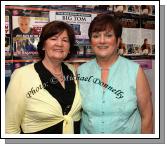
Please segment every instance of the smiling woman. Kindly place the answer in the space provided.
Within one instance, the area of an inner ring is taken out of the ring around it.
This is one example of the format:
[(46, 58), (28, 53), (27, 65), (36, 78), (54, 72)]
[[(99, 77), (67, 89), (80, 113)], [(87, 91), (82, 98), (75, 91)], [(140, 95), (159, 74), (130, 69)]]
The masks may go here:
[(153, 127), (152, 114), (153, 114), (151, 97), (149, 85), (143, 70), (138, 64), (129, 60), (118, 55), (118, 48), (120, 43), (122, 32), (122, 27), (118, 19), (108, 14), (98, 14), (91, 23), (89, 29), (88, 33), (91, 45), (95, 53), (96, 58), (86, 63), (81, 65), (78, 69), (78, 74), (81, 76), (90, 76), (90, 75), (94, 77), (93, 84), (88, 84), (83, 80), (79, 80), (79, 86), (82, 99), (82, 108), (81, 129), (81, 133), (86, 134), (97, 134), (101, 133), (110, 134), (130, 134), (149, 133), (153, 133)]
[(81, 106), (80, 95), (78, 90), (78, 86), (76, 80), (61, 80), (69, 76), (73, 78), (75, 75), (73, 66), (62, 61), (70, 57), (71, 53), (75, 53), (74, 47), (75, 37), (74, 32), (70, 25), (60, 21), (54, 21), (47, 24), (43, 27), (42, 31), (38, 45), (38, 51), (42, 61), (36, 62), (38, 63), (28, 65), (15, 70), (12, 75), (6, 94), (6, 105), (5, 107), (6, 117), (5, 121), (6, 125), (6, 133), (10, 134), (19, 133), (28, 133), (51, 134), (60, 134), (67, 133), (71, 134), (76, 133), (80, 133), (80, 112)]

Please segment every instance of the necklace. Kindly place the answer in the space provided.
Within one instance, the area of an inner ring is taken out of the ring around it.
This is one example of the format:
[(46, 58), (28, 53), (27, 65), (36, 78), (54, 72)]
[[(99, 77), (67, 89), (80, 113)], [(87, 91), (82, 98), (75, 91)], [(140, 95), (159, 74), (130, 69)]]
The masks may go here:
[(60, 82), (64, 89), (64, 78), (62, 68), (62, 66), (61, 69), (60, 73), (53, 73), (55, 78)]
[(57, 76), (61, 76), (63, 73), (62, 68), (61, 66), (61, 69), (60, 73), (52, 73)]

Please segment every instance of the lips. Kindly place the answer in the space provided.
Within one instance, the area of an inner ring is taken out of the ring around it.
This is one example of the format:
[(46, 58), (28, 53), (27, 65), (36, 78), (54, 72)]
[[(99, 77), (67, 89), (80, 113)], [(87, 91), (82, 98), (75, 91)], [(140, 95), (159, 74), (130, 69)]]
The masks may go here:
[(97, 48), (102, 49), (107, 49), (109, 47), (107, 46), (97, 46)]
[(54, 51), (59, 52), (65, 52), (61, 49), (54, 49)]

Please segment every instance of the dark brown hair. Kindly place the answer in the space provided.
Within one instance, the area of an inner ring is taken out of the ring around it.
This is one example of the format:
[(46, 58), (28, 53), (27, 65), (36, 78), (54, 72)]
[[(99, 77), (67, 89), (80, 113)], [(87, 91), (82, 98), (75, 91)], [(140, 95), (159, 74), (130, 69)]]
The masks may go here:
[(71, 56), (72, 55), (76, 53), (75, 46), (74, 48), (75, 40), (75, 35), (72, 27), (68, 24), (64, 22), (60, 21), (54, 21), (50, 22), (43, 27), (39, 40), (39, 42), (37, 46), (38, 54), (39, 52), (39, 57), (43, 60), (45, 56), (45, 51), (43, 50), (44, 42), (49, 38), (66, 30), (69, 38), (70, 44), (70, 46), (69, 53), (65, 59), (65, 60), (70, 58)]
[(117, 41), (120, 36), (121, 38), (122, 32), (122, 26), (118, 18), (109, 14), (107, 14), (103, 13), (105, 14), (100, 14), (96, 16), (90, 24), (88, 32), (89, 38), (91, 40), (92, 33), (94, 32), (98, 32), (106, 30), (112, 30), (112, 28), (116, 37), (116, 39)]

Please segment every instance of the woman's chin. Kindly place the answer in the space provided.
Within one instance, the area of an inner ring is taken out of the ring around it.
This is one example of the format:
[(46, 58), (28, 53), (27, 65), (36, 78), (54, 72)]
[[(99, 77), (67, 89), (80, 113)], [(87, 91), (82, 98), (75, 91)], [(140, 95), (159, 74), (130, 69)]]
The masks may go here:
[(57, 60), (63, 61), (66, 57), (64, 55), (62, 56), (53, 56), (52, 59)]
[(104, 58), (108, 57), (108, 54), (96, 54), (96, 56), (100, 58)]

